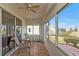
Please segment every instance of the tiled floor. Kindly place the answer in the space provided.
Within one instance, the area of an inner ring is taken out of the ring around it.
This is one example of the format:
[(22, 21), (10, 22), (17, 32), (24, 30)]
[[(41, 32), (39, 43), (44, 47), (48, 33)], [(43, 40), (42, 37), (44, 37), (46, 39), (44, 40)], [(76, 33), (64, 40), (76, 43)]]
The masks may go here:
[(45, 43), (39, 42), (32, 42), (31, 44), (31, 48), (26, 48), (17, 50), (12, 56), (48, 56), (49, 55), (47, 49), (44, 44)]

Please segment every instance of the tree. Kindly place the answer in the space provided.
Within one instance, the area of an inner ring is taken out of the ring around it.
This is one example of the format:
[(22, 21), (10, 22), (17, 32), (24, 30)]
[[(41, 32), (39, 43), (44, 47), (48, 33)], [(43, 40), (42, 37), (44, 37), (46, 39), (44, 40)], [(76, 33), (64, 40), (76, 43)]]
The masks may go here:
[(78, 31), (77, 25), (76, 27), (75, 25), (74, 31)]
[(71, 28), (68, 30), (71, 32), (74, 30)]
[(66, 32), (66, 29), (62, 28), (61, 31), (62, 32)]

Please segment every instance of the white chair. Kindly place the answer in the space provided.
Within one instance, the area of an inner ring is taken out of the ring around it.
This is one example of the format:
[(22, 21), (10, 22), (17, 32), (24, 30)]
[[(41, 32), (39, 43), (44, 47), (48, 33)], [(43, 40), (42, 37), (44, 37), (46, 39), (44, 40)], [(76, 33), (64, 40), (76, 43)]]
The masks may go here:
[(19, 48), (31, 48), (28, 46), (27, 45), (25, 41), (24, 39), (21, 44), (19, 40), (17, 37), (12, 37), (11, 40), (14, 40), (16, 44), (18, 47)]
[(14, 40), (16, 44), (17, 45), (19, 50), (18, 54), (20, 55), (21, 51), (20, 53), (21, 49), (25, 49), (28, 48), (29, 50), (29, 56), (30, 54), (30, 46), (27, 46), (26, 42), (20, 43), (20, 42), (17, 37), (12, 37), (11, 41), (12, 40)]

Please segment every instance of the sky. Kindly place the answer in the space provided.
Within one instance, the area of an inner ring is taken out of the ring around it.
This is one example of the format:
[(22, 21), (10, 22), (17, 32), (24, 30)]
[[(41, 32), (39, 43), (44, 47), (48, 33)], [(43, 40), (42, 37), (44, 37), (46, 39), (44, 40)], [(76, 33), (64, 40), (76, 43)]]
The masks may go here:
[[(58, 24), (59, 28), (66, 28), (75, 27), (75, 26), (79, 27), (79, 3), (74, 3), (70, 5), (62, 10), (58, 15)], [(53, 16), (50, 21), (51, 26), (55, 26), (55, 21)]]

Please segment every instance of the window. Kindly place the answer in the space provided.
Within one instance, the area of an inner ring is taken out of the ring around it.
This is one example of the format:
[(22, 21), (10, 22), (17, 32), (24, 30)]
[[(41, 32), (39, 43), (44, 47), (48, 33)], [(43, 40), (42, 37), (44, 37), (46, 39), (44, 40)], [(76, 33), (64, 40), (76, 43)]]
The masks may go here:
[(15, 41), (10, 39), (12, 38), (11, 37), (15, 35), (15, 17), (6, 11), (4, 10), (2, 10), (2, 29), (1, 27), (2, 35), (2, 55), (4, 55), (10, 51), (14, 48), (15, 48)]
[[(67, 52), (72, 54), (75, 55), (79, 55), (78, 52), (79, 54), (78, 49), (79, 51), (78, 47), (79, 49), (79, 5), (77, 2), (76, 4), (72, 4), (67, 8), (62, 11), (58, 14), (58, 23), (59, 29), (58, 38), (58, 42), (59, 46), (61, 46), (64, 50), (65, 48), (65, 52), (67, 49)], [(77, 51), (77, 52), (76, 53), (76, 51)]]
[(45, 38), (48, 39), (49, 39), (49, 34), (48, 25), (48, 21), (45, 25), (45, 31), (44, 29), (45, 33)]
[(31, 26), (27, 26), (27, 34), (32, 35), (33, 34), (32, 30), (33, 32), (33, 27)]
[(27, 26), (27, 34), (32, 35), (39, 35), (39, 26)]
[(34, 35), (39, 35), (39, 26), (34, 26)]
[(20, 42), (21, 42), (22, 36), (22, 21), (20, 19), (16, 18), (16, 35)]
[(55, 17), (52, 17), (49, 21), (49, 38), (51, 42), (55, 43)]

